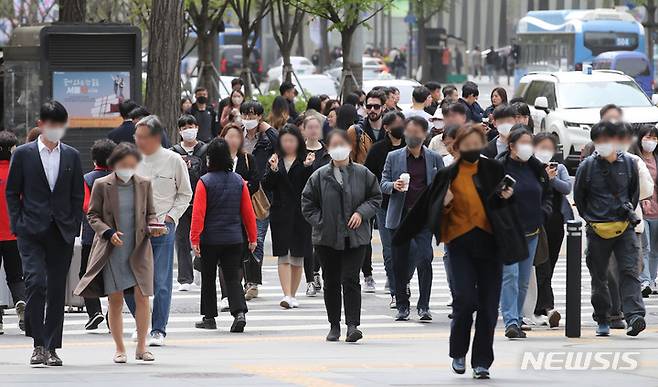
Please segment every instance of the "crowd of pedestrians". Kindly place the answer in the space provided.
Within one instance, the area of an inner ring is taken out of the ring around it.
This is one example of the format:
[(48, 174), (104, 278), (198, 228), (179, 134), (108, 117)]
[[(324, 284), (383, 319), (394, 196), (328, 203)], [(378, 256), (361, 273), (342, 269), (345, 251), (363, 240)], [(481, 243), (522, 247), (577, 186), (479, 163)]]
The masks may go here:
[[(643, 298), (656, 292), (658, 213), (656, 188), (658, 129), (647, 125), (636, 130), (623, 122), (623, 110), (613, 104), (603, 108), (574, 181), (563, 164), (554, 135), (534, 132), (529, 107), (522, 99), (508, 99), (504, 88), (494, 88), (489, 108), (480, 107), (478, 85), (468, 81), (460, 88), (432, 83), (414, 88), (410, 108), (398, 108), (399, 90), (385, 86), (347, 96), (342, 104), (325, 96), (312, 96), (305, 112), (296, 112), (294, 85), (285, 82), (271, 108), (245, 98), (237, 79), (229, 97), (215, 105), (203, 88), (196, 89), (194, 101), (182, 99), (177, 141), (172, 145), (159, 118), (128, 99), (118, 107), (125, 122), (91, 147), (93, 165), (83, 167), (77, 150), (63, 143), (69, 114), (57, 100), (43, 104), (34, 136), (21, 146), (11, 131), (0, 132), (0, 176), (3, 204), (0, 208), (0, 253), (22, 329), (35, 341), (30, 364), (63, 365), (56, 351), (61, 345), (66, 282), (75, 239), (82, 228), (82, 262), (75, 294), (83, 296), (89, 319), (85, 329), (94, 331), (106, 319), (116, 346), (114, 363), (127, 362), (121, 311), (125, 302), (136, 320), (136, 360), (155, 361), (149, 346), (164, 346), (173, 290), (174, 255), (178, 265), (178, 291), (187, 291), (201, 282), (199, 329), (217, 329), (216, 316), (226, 310), (235, 318), (229, 331), (236, 333), (247, 330), (248, 301), (259, 297), (266, 236), (271, 231), (272, 249), (266, 253), (277, 258), (282, 309), (299, 308), (304, 302), (299, 293), (312, 297), (322, 293), (329, 323), (328, 342), (341, 339), (341, 310), (344, 306), (347, 342), (356, 342), (365, 336), (360, 329), (361, 293), (376, 291), (372, 273), (372, 234), (375, 228), (380, 236), (391, 308), (397, 321), (413, 319), (410, 282), (415, 273), (420, 287), (414, 314), (420, 322), (433, 321), (430, 305), (433, 275), (433, 243), (444, 245), (443, 261), (452, 298), (450, 353), (454, 372), (464, 374), (473, 322), (475, 326), (471, 360), (474, 378), (487, 378), (494, 359), (493, 338), (500, 310), (507, 339), (523, 339), (536, 326), (557, 327), (562, 315), (556, 310), (551, 281), (564, 237), (564, 223), (575, 217), (568, 197), (573, 190), (577, 211), (587, 224), (587, 264), (592, 280), (592, 302), (597, 335), (608, 336), (611, 328), (623, 328), (633, 337), (646, 328)], [(98, 297), (108, 297), (108, 309), (104, 315)]]

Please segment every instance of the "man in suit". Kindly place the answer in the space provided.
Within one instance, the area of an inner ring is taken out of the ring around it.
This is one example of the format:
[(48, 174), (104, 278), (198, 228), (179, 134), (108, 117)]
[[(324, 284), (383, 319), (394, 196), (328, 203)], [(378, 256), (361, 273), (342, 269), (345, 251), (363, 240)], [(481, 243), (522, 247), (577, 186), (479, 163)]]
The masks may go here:
[(134, 143), (135, 124), (128, 114), (139, 106), (132, 100), (128, 99), (123, 101), (119, 105), (119, 111), (123, 120), (122, 124), (108, 133), (108, 138), (118, 144), (122, 142), (127, 142)]
[(61, 348), (67, 276), (73, 252), (75, 238), (79, 235), (83, 211), (84, 190), (81, 163), (78, 151), (60, 141), (65, 134), (68, 115), (63, 105), (56, 101), (48, 101), (41, 106), (38, 124), (41, 134), (36, 141), (22, 145), (16, 149), (12, 157), (7, 183), (6, 194), (12, 232), (16, 235), (25, 277), (27, 302), (25, 313), (26, 335), (33, 338), (34, 348), (29, 364), (45, 364), (51, 366), (62, 366), (62, 361), (56, 353), (56, 348)]
[[(427, 135), (428, 129), (428, 121), (420, 116), (412, 116), (405, 120), (404, 136), (406, 147), (390, 152), (387, 156), (382, 174), (381, 185), (382, 192), (390, 196), (386, 217), (385, 227), (391, 230), (391, 235), (397, 229), (406, 213), (411, 209), (426, 187), (430, 186), (438, 170), (444, 167), (441, 156), (422, 145)], [(417, 306), (420, 321), (431, 321), (432, 317), (429, 308), (429, 303), (432, 281), (432, 262), (433, 258), (432, 239), (432, 232), (428, 229), (424, 229), (409, 242), (400, 246), (393, 246), (392, 255), (395, 280), (396, 299), (398, 312), (395, 319), (401, 321), (408, 320), (410, 312), (408, 285), (415, 267), (418, 271), (420, 294)], [(407, 182), (401, 175), (408, 174), (410, 178)]]

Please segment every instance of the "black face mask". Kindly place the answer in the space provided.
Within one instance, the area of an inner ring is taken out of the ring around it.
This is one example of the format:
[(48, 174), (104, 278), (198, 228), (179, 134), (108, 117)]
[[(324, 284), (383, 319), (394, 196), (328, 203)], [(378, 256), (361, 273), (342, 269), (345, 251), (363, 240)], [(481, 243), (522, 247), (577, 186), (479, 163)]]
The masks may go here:
[(206, 104), (207, 102), (207, 97), (203, 96), (199, 96), (196, 100), (197, 100), (197, 103), (202, 104)]
[(472, 150), (460, 152), (460, 157), (461, 159), (470, 163), (474, 163), (479, 160), (480, 154), (481, 154), (481, 150)]
[(389, 131), (391, 136), (396, 139), (400, 139), (403, 137), (404, 127), (400, 126), (398, 127), (390, 128)]

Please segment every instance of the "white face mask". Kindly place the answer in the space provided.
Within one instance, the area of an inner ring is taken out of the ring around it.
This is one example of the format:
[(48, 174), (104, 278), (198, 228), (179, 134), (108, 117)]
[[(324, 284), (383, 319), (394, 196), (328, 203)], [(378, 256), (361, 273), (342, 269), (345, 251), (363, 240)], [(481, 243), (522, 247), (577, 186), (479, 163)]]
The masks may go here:
[(502, 123), (498, 125), (497, 124), (496, 128), (501, 136), (506, 137), (508, 136), (513, 126), (513, 124), (509, 123)]
[(642, 140), (642, 148), (644, 152), (650, 153), (654, 152), (655, 149), (658, 144), (656, 141), (650, 140)]
[(615, 147), (610, 143), (601, 143), (599, 144), (595, 144), (595, 152), (602, 157), (608, 157), (614, 153), (615, 151)]
[(257, 127), (259, 122), (257, 121), (259, 120), (242, 120), (242, 123), (245, 129), (250, 130), (251, 130)]
[(66, 127), (58, 127), (56, 128), (48, 128), (43, 130), (44, 135), (47, 140), (53, 142), (57, 142), (61, 140), (64, 136), (66, 132)]
[(339, 146), (333, 148), (329, 150), (329, 154), (332, 159), (333, 160), (338, 161), (342, 161), (346, 160), (349, 156), (351, 150), (349, 147), (345, 146)]
[(548, 164), (552, 159), (554, 155), (554, 152), (549, 150), (541, 149), (536, 151), (535, 152), (535, 157), (544, 164)]
[(119, 179), (120, 179), (124, 182), (128, 182), (132, 177), (135, 173), (135, 169), (124, 168), (119, 169), (115, 170), (115, 173)]
[(197, 137), (198, 131), (199, 130), (195, 128), (191, 128), (189, 129), (185, 129), (181, 131), (181, 136), (184, 141), (194, 141)]
[(520, 160), (525, 161), (529, 160), (532, 155), (534, 150), (531, 144), (520, 144), (516, 145), (516, 151), (517, 155)]

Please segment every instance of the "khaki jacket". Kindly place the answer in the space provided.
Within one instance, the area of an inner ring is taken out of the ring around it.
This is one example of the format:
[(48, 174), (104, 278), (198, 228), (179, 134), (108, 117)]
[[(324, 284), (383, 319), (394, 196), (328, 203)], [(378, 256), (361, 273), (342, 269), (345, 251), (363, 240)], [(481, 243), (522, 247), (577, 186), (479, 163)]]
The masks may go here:
[[(118, 193), (116, 173), (111, 174), (96, 181), (92, 189), (87, 217), (95, 235), (91, 250), (86, 273), (81, 279), (74, 293), (79, 296), (91, 298), (105, 296), (102, 278), (102, 272), (114, 247), (111, 242), (103, 237), (104, 233), (109, 230), (117, 230), (117, 217), (119, 213)], [(158, 222), (154, 208), (151, 181), (135, 174), (133, 177), (135, 197), (134, 201), (135, 215), (135, 246), (130, 258), (130, 265), (142, 294), (148, 296), (153, 295), (153, 254), (149, 236), (148, 223)]]

